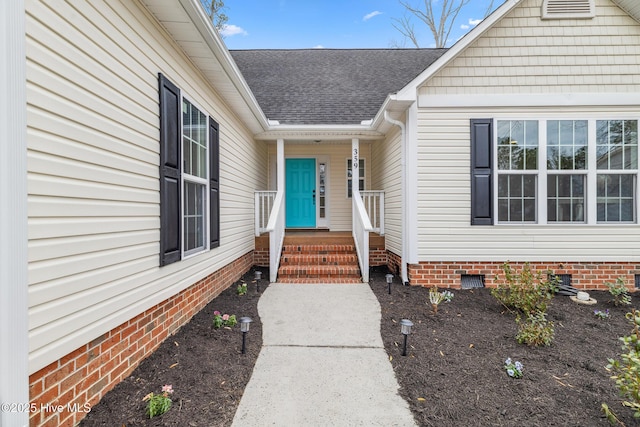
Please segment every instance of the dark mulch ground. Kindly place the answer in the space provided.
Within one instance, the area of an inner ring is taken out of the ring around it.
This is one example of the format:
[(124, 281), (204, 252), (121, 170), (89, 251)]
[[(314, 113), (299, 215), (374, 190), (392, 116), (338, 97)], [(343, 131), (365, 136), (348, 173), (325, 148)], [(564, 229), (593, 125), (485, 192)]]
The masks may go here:
[[(553, 346), (533, 348), (518, 344), (514, 338), (517, 332), (514, 315), (506, 311), (490, 294), (489, 289), (455, 290), (453, 302), (441, 304), (436, 316), (428, 304), (428, 289), (402, 286), (396, 281), (389, 296), (383, 270), (371, 273), (371, 286), (380, 302), (382, 310), (381, 334), (401, 388), (400, 393), (409, 403), (418, 424), (424, 426), (608, 426), (600, 411), (603, 402), (612, 407), (627, 426), (637, 425), (631, 410), (623, 407), (614, 384), (604, 367), (609, 357), (619, 357), (621, 350), (618, 337), (630, 333), (630, 323), (623, 317), (629, 308), (614, 307), (607, 292), (590, 292), (598, 302), (595, 306), (580, 305), (565, 297), (556, 297), (550, 304), (548, 318), (557, 325)], [(258, 355), (261, 344), (261, 325), (257, 311), (258, 294), (252, 270), (242, 278), (250, 286), (247, 296), (237, 296), (235, 283), (163, 344), (124, 381), (110, 392), (93, 408), (81, 425), (86, 426), (226, 426), (230, 425)], [(146, 420), (143, 397), (151, 391), (158, 392), (164, 384), (171, 384), (175, 390), (173, 408), (162, 417)], [(247, 354), (241, 355), (241, 336), (238, 325), (231, 330), (214, 330), (211, 325), (214, 310), (253, 318), (247, 342)], [(399, 322), (404, 317), (414, 322), (407, 356), (401, 356), (402, 344)], [(524, 363), (523, 379), (511, 379), (502, 367), (507, 356)], [(593, 309), (611, 310), (610, 320), (599, 320), (593, 314)]]
[[(428, 303), (428, 289), (395, 285), (390, 296), (385, 283), (379, 278), (371, 283), (382, 307), (382, 337), (401, 388), (401, 395), (408, 401), (418, 423), (423, 426), (609, 426), (600, 411), (601, 403), (607, 403), (627, 426), (637, 425), (631, 410), (623, 407), (614, 382), (605, 368), (608, 358), (619, 358), (621, 347), (617, 337), (629, 334), (632, 326), (624, 317), (629, 308), (615, 307), (608, 292), (590, 292), (590, 296), (598, 301), (596, 305), (577, 304), (565, 296), (555, 296), (548, 309), (548, 319), (555, 323), (555, 338), (551, 347), (527, 347), (516, 342), (517, 327), (514, 314), (509, 313), (490, 293), (490, 289), (453, 290), (455, 295), (451, 303), (441, 303), (436, 316)], [(405, 317), (415, 323), (409, 339), (409, 351), (406, 357), (401, 356), (402, 338), (399, 321)], [(524, 364), (523, 379), (513, 379), (505, 373), (504, 360), (509, 357)], [(594, 309), (610, 310), (610, 317), (607, 321), (595, 318)], [(633, 306), (637, 306), (637, 297), (633, 296)]]

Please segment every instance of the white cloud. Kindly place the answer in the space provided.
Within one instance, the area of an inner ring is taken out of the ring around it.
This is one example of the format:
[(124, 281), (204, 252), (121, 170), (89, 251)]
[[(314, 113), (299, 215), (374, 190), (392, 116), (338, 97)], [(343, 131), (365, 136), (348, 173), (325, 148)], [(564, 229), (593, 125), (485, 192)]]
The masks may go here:
[(248, 32), (242, 28), (238, 26), (230, 24), (225, 24), (220, 32), (222, 36), (228, 37), (236, 35), (244, 35), (244, 36), (248, 35)]
[(363, 21), (367, 21), (376, 16), (382, 14), (382, 12), (378, 11), (374, 11), (372, 12), (367, 14), (363, 17)]
[(470, 25), (475, 26), (482, 22), (482, 19), (471, 19), (471, 17), (468, 21)]
[(463, 30), (467, 30), (471, 27), (469, 25), (463, 24), (459, 27)]
[(322, 45), (317, 45), (312, 48), (314, 49), (324, 49), (324, 46)]

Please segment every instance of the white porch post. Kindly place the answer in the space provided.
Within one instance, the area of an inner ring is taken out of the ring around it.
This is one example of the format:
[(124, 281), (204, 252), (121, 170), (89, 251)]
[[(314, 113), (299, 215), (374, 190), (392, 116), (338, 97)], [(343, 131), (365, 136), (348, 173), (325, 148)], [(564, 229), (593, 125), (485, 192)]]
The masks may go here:
[(359, 139), (353, 137), (352, 142), (352, 192), (359, 191)]
[(276, 189), (279, 191), (285, 191), (285, 169), (284, 146), (284, 139), (277, 139), (277, 151), (276, 155), (277, 171)]
[(17, 404), (20, 411), (0, 411), (0, 426), (27, 426), (29, 414), (24, 405), (29, 404), (28, 331), (27, 261), (27, 188), (26, 95), (25, 6), (23, 0), (0, 2), (0, 50), (3, 54), (4, 60), (0, 62), (0, 105), (0, 199), (2, 203), (0, 216), (0, 295), (0, 404)]

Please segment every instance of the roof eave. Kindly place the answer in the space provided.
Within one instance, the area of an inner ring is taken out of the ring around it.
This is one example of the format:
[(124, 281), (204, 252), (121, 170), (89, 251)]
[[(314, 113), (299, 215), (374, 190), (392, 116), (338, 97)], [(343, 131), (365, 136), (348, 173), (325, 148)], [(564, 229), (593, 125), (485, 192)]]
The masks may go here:
[(249, 87), (227, 49), (202, 7), (199, 0), (181, 0), (168, 2), (164, 0), (142, 0), (145, 6), (170, 35), (199, 70), (209, 83), (253, 133), (259, 133), (265, 131), (269, 127), (267, 119)]
[(618, 6), (627, 13), (634, 19), (640, 23), (640, 2), (637, 0), (611, 0)]
[(369, 121), (363, 124), (343, 125), (287, 125), (285, 124), (271, 125), (268, 130), (255, 135), (256, 140), (274, 140), (281, 139), (299, 141), (334, 141), (345, 140), (355, 138), (363, 140), (377, 140), (381, 139), (385, 136), (373, 127)]

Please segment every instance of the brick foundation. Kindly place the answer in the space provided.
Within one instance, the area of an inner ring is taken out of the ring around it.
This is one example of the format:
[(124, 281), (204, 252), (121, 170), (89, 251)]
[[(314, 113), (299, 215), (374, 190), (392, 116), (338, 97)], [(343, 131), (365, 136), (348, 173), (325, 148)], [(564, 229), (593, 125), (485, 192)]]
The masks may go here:
[[(98, 402), (105, 394), (126, 377), (169, 336), (173, 334), (193, 316), (252, 267), (254, 260), (254, 252), (249, 252), (235, 261), (196, 283), (184, 291), (153, 307), (72, 352), (30, 376), (30, 403), (35, 410), (30, 413), (30, 427), (74, 426), (85, 416), (85, 412)], [(58, 405), (65, 407), (63, 411), (57, 410)]]
[[(640, 274), (640, 264), (629, 262), (529, 262), (532, 269), (545, 272), (550, 272), (557, 275), (568, 274), (572, 276), (572, 286), (579, 289), (598, 290), (607, 290), (605, 283), (610, 282), (615, 282), (618, 277), (623, 278), (629, 290), (635, 290), (635, 275)], [(424, 287), (461, 288), (461, 275), (484, 275), (485, 287), (495, 287), (505, 278), (502, 269), (503, 262), (422, 262), (418, 264), (412, 264), (408, 266), (408, 273), (410, 284)], [(521, 270), (524, 262), (510, 262), (511, 267), (517, 272)], [(398, 256), (390, 253), (390, 263), (395, 261)]]

